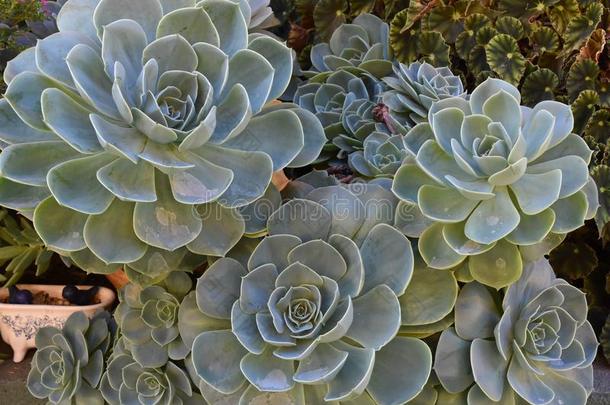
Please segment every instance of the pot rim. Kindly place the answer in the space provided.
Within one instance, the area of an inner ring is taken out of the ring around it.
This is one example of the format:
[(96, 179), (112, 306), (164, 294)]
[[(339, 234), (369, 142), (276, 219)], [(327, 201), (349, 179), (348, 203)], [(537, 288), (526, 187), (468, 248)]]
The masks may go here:
[[(91, 310), (108, 307), (114, 302), (116, 295), (112, 289), (98, 285), (99, 289), (97, 296), (100, 300), (100, 303), (82, 306), (74, 305), (66, 305), (16, 304), (0, 303), (0, 310), (5, 310), (9, 309), (14, 310), (26, 310), (29, 312), (32, 310), (44, 310), (48, 311), (50, 309), (62, 311), (65, 311), (77, 309), (81, 311)], [(45, 291), (50, 293), (48, 288), (53, 286), (52, 290), (63, 289), (64, 285), (29, 284), (17, 284), (16, 286), (20, 288), (27, 289), (33, 292)], [(8, 297), (8, 288), (2, 287), (4, 288), (0, 288), (0, 298)], [(76, 285), (77, 288), (81, 289), (85, 289), (93, 287), (92, 285)], [(56, 294), (52, 296), (57, 296)]]

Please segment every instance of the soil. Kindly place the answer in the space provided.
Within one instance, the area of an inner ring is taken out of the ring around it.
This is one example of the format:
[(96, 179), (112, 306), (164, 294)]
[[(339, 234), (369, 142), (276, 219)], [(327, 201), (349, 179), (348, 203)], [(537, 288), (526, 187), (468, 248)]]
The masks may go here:
[[(46, 305), (65, 306), (69, 306), (74, 305), (67, 300), (63, 298), (52, 297), (47, 292), (41, 291), (43, 292), (38, 292), (33, 295), (33, 300), (32, 305)], [(5, 299), (0, 300), (1, 303), (8, 303), (8, 298), (3, 298)], [(90, 305), (98, 304), (100, 301), (96, 299)]]

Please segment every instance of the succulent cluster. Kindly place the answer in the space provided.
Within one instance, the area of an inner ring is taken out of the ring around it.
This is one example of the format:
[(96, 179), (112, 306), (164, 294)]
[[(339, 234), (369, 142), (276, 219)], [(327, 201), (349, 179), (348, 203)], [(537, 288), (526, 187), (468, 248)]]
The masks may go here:
[(456, 267), (467, 258), (470, 274), (477, 282), (497, 288), (505, 287), (519, 279), (523, 266), (522, 256), (535, 258), (547, 253), (569, 232), (581, 227), (586, 219), (594, 218), (598, 204), (597, 189), (587, 170), (592, 153), (582, 138), (572, 132), (574, 119), (569, 106), (555, 101), (542, 101), (533, 108), (520, 106), (520, 93), (515, 87), (500, 79), (488, 79), (473, 91), (468, 100), (458, 97), (448, 98), (433, 104), (427, 123), (418, 124), (405, 135), (405, 144), (414, 157), (413, 161), (405, 163), (396, 174), (392, 187), (395, 194), (406, 202), (415, 204), (430, 225), (419, 234), (419, 250), (426, 263), (433, 268), (446, 269)]
[(302, 108), (315, 114), (322, 125), (328, 142), (325, 146), (318, 160), (325, 160), (337, 156), (342, 158), (354, 151), (363, 149), (363, 142), (372, 132), (391, 133), (391, 124), (379, 109), (379, 105), (384, 87), (383, 82), (368, 73), (353, 73), (342, 69), (335, 72), (327, 72), (321, 77), (316, 78), (298, 87), (294, 96), (294, 102)]
[(310, 113), (289, 104), (271, 105), (267, 103), (282, 94), (291, 77), (292, 57), (289, 48), (266, 34), (247, 34), (254, 17), (247, 2), (237, 3), (226, 1), (181, 2), (181, 8), (171, 1), (117, 0), (82, 1), (71, 0), (60, 11), (57, 21), (60, 30), (12, 60), (3, 74), (9, 88), (0, 103), (0, 139), (8, 144), (0, 158), (0, 204), (33, 214), (36, 229), (47, 245), (72, 258), (74, 262), (92, 272), (109, 272), (124, 264), (132, 278), (159, 279), (178, 267), (188, 251), (200, 255), (222, 256), (242, 237), (246, 225), (238, 210), (264, 195), (274, 171), (290, 166), (303, 166), (318, 157), (324, 138), (320, 125)]
[(467, 390), (468, 404), (495, 402), (512, 403), (521, 399), (531, 404), (559, 403), (568, 404), (584, 404), (593, 388), (592, 363), (596, 355), (598, 343), (591, 325), (586, 319), (586, 298), (582, 292), (561, 279), (557, 279), (547, 261), (543, 259), (525, 266), (522, 277), (508, 288), (502, 302), (501, 308), (496, 307), (497, 297), (495, 292), (478, 283), (471, 283), (462, 288), (455, 306), (455, 326), (444, 331), (440, 337), (435, 358), (434, 369), (444, 389), (450, 393), (457, 394)]
[[(122, 266), (131, 281), (119, 293), (115, 338), (106, 317), (71, 317), (64, 330), (42, 329), (29, 381), (31, 392), (54, 403), (89, 402), (116, 405), (207, 403), (216, 405), (305, 404), (365, 405), (523, 403), (584, 405), (593, 388), (591, 364), (599, 347), (595, 334), (607, 320), (607, 256), (600, 252), (610, 227), (607, 115), (608, 52), (605, 33), (597, 29), (609, 21), (599, 1), (555, 0), (536, 4), (511, 0), (488, 2), (305, 0), (278, 0), (274, 16), (266, 0), (68, 0), (57, 16), (58, 31), (15, 57), (3, 74), (9, 89), (0, 101), (0, 204), (33, 218), (34, 229), (44, 243), (88, 272), (109, 273)], [(280, 41), (290, 21), (289, 45), (301, 42), (298, 55)], [(557, 278), (551, 267), (586, 291)]]
[(27, 379), (27, 388), (34, 397), (41, 399), (46, 399), (53, 404), (68, 404), (72, 403), (103, 404), (103, 400), (98, 387), (105, 365), (105, 358), (112, 344), (114, 329), (114, 325), (110, 314), (106, 312), (100, 312), (90, 320), (83, 312), (75, 312), (66, 321), (62, 330), (52, 327), (41, 328), (36, 335), (36, 345), (37, 351), (33, 357), (31, 369)]

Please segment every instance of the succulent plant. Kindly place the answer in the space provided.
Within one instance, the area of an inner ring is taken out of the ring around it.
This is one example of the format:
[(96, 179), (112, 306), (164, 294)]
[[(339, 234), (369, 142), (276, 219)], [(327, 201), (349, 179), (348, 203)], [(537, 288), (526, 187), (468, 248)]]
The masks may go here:
[[(426, 344), (417, 338), (397, 335), (403, 322), (416, 321), (414, 307), (408, 297), (408, 286), (413, 275), (414, 261), (409, 240), (389, 224), (393, 218), (392, 195), (380, 186), (358, 184), (348, 188), (337, 186), (316, 188), (303, 199), (293, 199), (285, 204), (271, 216), (268, 222), (269, 235), (262, 240), (250, 257), (246, 267), (235, 260), (226, 258), (217, 260), (198, 281), (196, 293), (186, 298), (180, 313), (180, 330), (186, 341), (193, 340), (192, 369), (203, 382), (199, 382), (204, 397), (211, 403), (229, 403), (254, 404), (264, 400), (282, 403), (349, 403), (353, 400), (384, 405), (403, 403), (415, 397), (423, 388), (429, 376), (430, 352)], [(222, 394), (233, 399), (222, 402), (213, 399)], [(449, 308), (441, 316), (451, 311), (452, 302)]]
[(58, 15), (59, 32), (39, 42), (9, 63), (3, 77), (9, 85), (0, 107), (0, 139), (9, 144), (0, 155), (0, 204), (34, 214), (34, 226), (47, 245), (69, 256), (89, 271), (109, 272), (126, 263), (130, 274), (160, 277), (177, 268), (188, 251), (201, 255), (223, 256), (240, 238), (246, 225), (237, 210), (264, 195), (274, 170), (308, 164), (317, 157), (324, 142), (323, 131), (313, 115), (290, 104), (266, 105), (284, 91), (292, 72), (292, 52), (280, 42), (263, 34), (248, 35), (247, 3), (238, 4), (227, 0), (182, 1), (156, 0), (69, 0)]
[(101, 312), (95, 315), (91, 320), (82, 312), (75, 312), (66, 321), (62, 330), (52, 327), (42, 327), (37, 333), (35, 339), (37, 351), (34, 355), (31, 368), (27, 380), (27, 388), (34, 397), (41, 399), (47, 399), (49, 403), (56, 404), (85, 403), (90, 404), (103, 404), (103, 400), (97, 388), (104, 370), (105, 356), (112, 343), (114, 328), (110, 314), (106, 312)]
[(497, 293), (478, 283), (469, 283), (462, 288), (455, 307), (455, 328), (446, 329), (441, 335), (436, 352), (434, 368), (443, 387), (452, 394), (468, 390), (467, 398), (468, 404), (497, 402), (510, 403), (522, 401), (532, 404), (558, 403), (584, 405), (593, 388), (592, 363), (596, 355), (598, 343), (590, 323), (586, 320), (587, 306), (585, 294), (561, 279), (556, 278), (551, 267), (545, 259), (526, 264), (522, 277), (508, 288), (502, 302), (502, 308), (496, 307)]
[[(406, 162), (397, 172), (392, 186), (395, 194), (405, 202), (417, 205), (427, 227), (419, 233), (419, 252), (430, 267), (441, 269), (453, 268), (468, 258), (469, 272), (476, 281), (497, 288), (506, 287), (521, 276), (523, 255), (533, 259), (549, 252), (549, 241), (561, 240), (565, 234), (582, 226), (585, 220), (593, 218), (598, 206), (597, 189), (588, 172), (591, 151), (582, 138), (572, 133), (573, 117), (569, 106), (553, 101), (544, 101), (531, 108), (520, 106), (520, 93), (515, 87), (499, 79), (488, 79), (474, 90), (468, 101), (458, 97), (444, 99), (434, 104), (430, 111), (429, 122), (418, 124), (405, 135), (405, 145), (415, 158)], [(414, 222), (413, 226), (421, 226), (421, 222)]]
[(409, 128), (417, 124), (428, 120), (428, 112), (434, 102), (451, 97), (467, 97), (460, 76), (455, 76), (448, 67), (437, 68), (427, 63), (414, 62), (408, 66), (400, 63), (393, 66), (394, 75), (383, 79), (390, 89), (383, 94), (383, 102), (397, 121)]
[(380, 132), (373, 132), (363, 141), (363, 151), (355, 151), (348, 156), (349, 166), (356, 172), (365, 177), (371, 178), (380, 177), (392, 177), (400, 167), (407, 155), (407, 151), (404, 145), (402, 135), (390, 135)]
[(384, 83), (369, 74), (357, 74), (341, 70), (336, 72), (329, 72), (325, 74), (325, 78), (317, 78), (320, 82), (312, 80), (301, 85), (295, 92), (294, 102), (302, 108), (315, 114), (322, 124), (329, 143), (325, 146), (319, 160), (325, 160), (337, 156), (342, 158), (356, 150), (362, 150), (364, 140), (374, 131), (390, 134), (394, 131), (393, 122), (387, 111), (381, 103), (381, 95), (384, 89)]
[(154, 403), (167, 405), (174, 404), (200, 404), (205, 403), (200, 395), (193, 391), (188, 374), (181, 367), (169, 360), (163, 367), (151, 368), (141, 366), (133, 357), (130, 351), (133, 347), (122, 338), (119, 338), (114, 346), (112, 354), (108, 361), (107, 371), (102, 376), (99, 389), (105, 401), (111, 405), (130, 405), (134, 404), (143, 405)]
[(325, 72), (345, 69), (354, 72), (365, 72), (381, 78), (390, 73), (392, 68), (391, 55), (389, 44), (389, 25), (374, 15), (366, 13), (355, 18), (352, 23), (341, 24), (332, 34), (329, 42), (318, 43), (312, 47), (310, 57), (313, 69), (318, 72)]
[(178, 310), (183, 298), (190, 291), (192, 284), (190, 277), (185, 272), (172, 272), (162, 284), (149, 286), (144, 288), (132, 283), (126, 285), (119, 293), (120, 303), (116, 309), (114, 315), (121, 330), (123, 339), (129, 344), (133, 358), (144, 368), (159, 368), (166, 364), (168, 359), (177, 360), (183, 360), (189, 353), (191, 348), (185, 345), (179, 335), (178, 326)]

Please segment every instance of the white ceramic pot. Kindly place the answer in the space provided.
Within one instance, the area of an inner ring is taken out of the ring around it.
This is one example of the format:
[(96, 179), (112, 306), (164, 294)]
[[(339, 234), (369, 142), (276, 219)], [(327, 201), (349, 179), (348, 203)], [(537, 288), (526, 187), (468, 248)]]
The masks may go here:
[[(28, 350), (35, 347), (35, 335), (40, 328), (50, 326), (61, 328), (69, 316), (74, 312), (83, 311), (88, 317), (92, 317), (97, 311), (111, 307), (116, 294), (110, 289), (101, 286), (96, 297), (101, 302), (97, 304), (84, 306), (36, 305), (24, 305), (0, 303), (0, 332), (3, 340), (13, 348), (13, 361), (17, 363), (24, 359)], [(18, 285), (18, 289), (26, 289), (35, 294), (43, 290), (52, 297), (62, 298), (63, 285), (32, 285), (24, 284)], [(0, 301), (6, 300), (9, 295), (9, 289), (0, 287)], [(80, 289), (87, 289), (92, 286), (76, 286)]]

